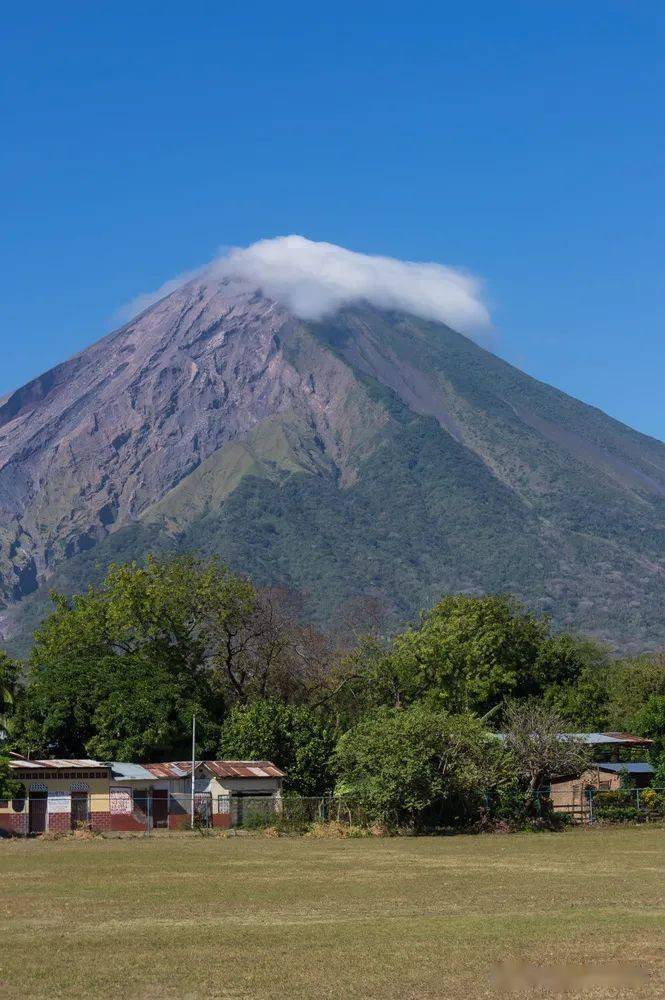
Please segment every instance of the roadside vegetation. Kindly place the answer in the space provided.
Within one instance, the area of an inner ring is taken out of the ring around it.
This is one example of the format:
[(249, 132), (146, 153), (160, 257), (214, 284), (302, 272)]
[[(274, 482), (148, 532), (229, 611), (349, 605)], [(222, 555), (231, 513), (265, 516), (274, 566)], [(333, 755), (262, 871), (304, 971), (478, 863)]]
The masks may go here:
[[(283, 590), (260, 591), (216, 561), (180, 557), (111, 567), (102, 585), (70, 598), (54, 593), (52, 611), (36, 632), (30, 658), (25, 664), (0, 653), (1, 726), (8, 735), (2, 746), (33, 756), (90, 757), (106, 760), (186, 759), (193, 714), (197, 717), (197, 756), (272, 760), (287, 771), (286, 794), (345, 798), (360, 804), (368, 821), (396, 830), (471, 829), (542, 827), (555, 822), (538, 790), (558, 776), (581, 773), (589, 762), (588, 749), (575, 737), (562, 741), (557, 734), (606, 729), (628, 730), (654, 739), (655, 784), (665, 785), (665, 655), (617, 661), (599, 644), (570, 634), (555, 633), (546, 617), (534, 615), (509, 596), (446, 595), (406, 630), (394, 636), (382, 635), (377, 607), (369, 599), (348, 608), (333, 638), (302, 624), (299, 600)], [(0, 756), (0, 796), (12, 794), (5, 760)]]

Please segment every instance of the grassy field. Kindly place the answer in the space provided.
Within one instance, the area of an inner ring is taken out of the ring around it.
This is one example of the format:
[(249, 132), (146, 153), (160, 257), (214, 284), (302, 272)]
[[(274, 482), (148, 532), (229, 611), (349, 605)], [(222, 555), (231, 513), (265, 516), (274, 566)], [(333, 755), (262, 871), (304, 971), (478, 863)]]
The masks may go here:
[(642, 827), (552, 834), (408, 839), (330, 840), (199, 837), (43, 842), (0, 841), (0, 1000), (6, 997), (185, 998), (466, 998), (497, 996), (488, 974), (493, 965), (507, 959), (522, 959), (542, 965), (638, 961), (648, 969), (648, 983), (634, 991), (598, 990), (567, 995), (665, 997), (665, 829)]

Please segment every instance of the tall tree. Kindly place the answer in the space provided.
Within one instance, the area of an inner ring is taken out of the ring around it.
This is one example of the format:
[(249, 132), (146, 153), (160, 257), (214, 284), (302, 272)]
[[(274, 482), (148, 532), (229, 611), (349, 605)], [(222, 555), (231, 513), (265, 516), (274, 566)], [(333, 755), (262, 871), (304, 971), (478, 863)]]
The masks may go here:
[(54, 610), (36, 634), (28, 686), (19, 717), (19, 744), (25, 752), (81, 755), (94, 749), (105, 756), (118, 758), (140, 749), (141, 755), (182, 752), (186, 748), (192, 713), (198, 714), (202, 744), (214, 745), (219, 735), (214, 716), (221, 711), (222, 697), (208, 665), (204, 621), (213, 598), (220, 607), (221, 593), (235, 586), (236, 580), (224, 567), (184, 557), (162, 562), (150, 558), (145, 565), (111, 566), (103, 585), (70, 599), (54, 594)]
[(398, 635), (387, 645), (374, 638), (366, 639), (348, 660), (348, 681), (343, 696), (350, 712), (355, 705), (360, 712), (379, 705), (405, 706), (424, 699), (451, 712), (488, 712), (509, 698), (523, 698), (541, 694), (549, 687), (573, 681), (588, 663), (605, 662), (606, 653), (592, 642), (571, 636), (552, 636), (547, 619), (533, 615), (512, 598), (504, 595), (471, 596), (456, 595), (445, 597), (421, 617), (418, 625)]
[(285, 788), (305, 796), (320, 795), (331, 790), (332, 782), (330, 762), (334, 748), (334, 738), (330, 729), (322, 719), (305, 706), (286, 705), (274, 699), (257, 701), (250, 705), (236, 705), (223, 723), (219, 751), (222, 757), (233, 759), (257, 759), (270, 760), (286, 771)]
[(113, 759), (185, 754), (193, 713), (197, 715), (201, 751), (215, 752), (223, 716), (230, 706), (272, 697), (288, 702), (303, 702), (325, 674), (330, 647), (323, 638), (297, 621), (297, 611), (289, 595), (282, 591), (258, 592), (251, 582), (215, 562), (184, 556), (166, 560), (148, 559), (145, 565), (129, 564), (110, 567), (102, 585), (70, 598), (54, 594), (54, 609), (35, 636), (28, 687), (19, 715), (20, 745), (27, 752), (53, 752), (61, 755), (86, 753)]

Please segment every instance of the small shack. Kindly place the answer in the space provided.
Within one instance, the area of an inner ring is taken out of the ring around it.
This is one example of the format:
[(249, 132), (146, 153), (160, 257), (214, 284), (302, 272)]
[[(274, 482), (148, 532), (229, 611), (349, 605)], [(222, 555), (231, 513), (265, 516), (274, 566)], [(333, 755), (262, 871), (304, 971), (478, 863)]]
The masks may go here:
[(562, 776), (550, 783), (549, 794), (555, 812), (568, 813), (575, 819), (582, 821), (588, 817), (590, 793), (620, 790), (626, 778), (636, 788), (648, 787), (652, 782), (654, 771), (651, 763), (620, 758), (631, 755), (633, 751), (650, 747), (654, 742), (650, 739), (621, 732), (574, 734), (577, 738), (581, 738), (592, 747), (595, 760), (582, 775)]
[(646, 762), (600, 762), (594, 764), (580, 776), (564, 778), (552, 783), (550, 787), (550, 797), (555, 812), (567, 812), (574, 816), (578, 814), (586, 814), (588, 809), (589, 791), (614, 791), (620, 789), (623, 785), (624, 776), (629, 779), (633, 787), (641, 788), (648, 787), (651, 783), (654, 772), (653, 766)]
[[(275, 811), (279, 808), (285, 772), (269, 761), (202, 760), (195, 762), (194, 782), (195, 812), (214, 827), (229, 827), (241, 824), (249, 808)], [(186, 825), (191, 818), (192, 766), (188, 761), (161, 762), (142, 765), (160, 784), (160, 796), (165, 798), (167, 821), (163, 824), (171, 828)], [(168, 790), (165, 796), (162, 787)]]
[(111, 766), (92, 759), (29, 759), (13, 752), (9, 756), (10, 776), (20, 783), (18, 793), (11, 799), (0, 800), (0, 830), (11, 833), (38, 834), (48, 830), (62, 832), (90, 823), (99, 829), (110, 829), (109, 788), (111, 781)]
[[(175, 829), (191, 825), (192, 797), (191, 763), (186, 761), (142, 764), (127, 762), (101, 762), (90, 759), (29, 759), (17, 753), (10, 753), (11, 777), (20, 783), (13, 799), (0, 800), (0, 833), (39, 834), (47, 831), (64, 832), (84, 825), (100, 831), (144, 831), (150, 829)], [(269, 761), (233, 761), (203, 760), (195, 763), (194, 784), (194, 817), (209, 826), (228, 827), (242, 823), (249, 806), (273, 812), (279, 809), (284, 772)]]

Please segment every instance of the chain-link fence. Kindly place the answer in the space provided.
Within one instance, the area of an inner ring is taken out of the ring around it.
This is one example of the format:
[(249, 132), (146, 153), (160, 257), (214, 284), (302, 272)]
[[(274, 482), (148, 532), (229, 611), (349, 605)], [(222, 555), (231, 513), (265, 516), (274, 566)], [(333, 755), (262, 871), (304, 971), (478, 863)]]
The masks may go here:
[(229, 801), (229, 808), (231, 812), (231, 826), (247, 829), (259, 829), (273, 826), (285, 832), (298, 832), (306, 830), (315, 824), (335, 822), (353, 826), (363, 826), (370, 825), (371, 819), (366, 810), (361, 804), (348, 799), (327, 796), (321, 797), (304, 797), (287, 795), (281, 798), (251, 796), (233, 797)]
[(164, 789), (113, 787), (107, 792), (100, 793), (81, 790), (32, 790), (10, 800), (0, 800), (0, 834), (34, 835), (48, 833), (61, 834), (76, 831), (151, 833), (155, 831), (226, 829), (237, 828), (249, 830), (273, 826), (285, 831), (302, 832), (314, 824), (334, 821), (350, 825), (366, 825), (370, 820), (363, 807), (348, 800), (326, 797), (310, 797), (236, 794), (232, 795), (214, 795), (209, 792), (196, 792), (193, 798), (190, 793), (174, 793)]
[[(665, 820), (665, 788), (648, 786), (641, 788), (600, 789), (593, 787), (580, 789), (579, 793), (568, 801), (563, 801), (558, 798), (552, 809), (554, 816), (567, 817), (574, 823), (589, 825), (600, 822), (643, 822)], [(550, 793), (544, 792), (539, 798), (543, 811), (547, 806)]]
[[(352, 827), (371, 826), (372, 819), (360, 803), (341, 798), (262, 795), (214, 795), (208, 792), (184, 793), (174, 793), (164, 789), (116, 787), (100, 794), (79, 789), (30, 791), (11, 800), (0, 800), (0, 834), (32, 835), (78, 831), (152, 833), (156, 831), (231, 829), (257, 830), (273, 827), (282, 832), (304, 832), (317, 824), (336, 822)], [(665, 788), (648, 787), (611, 790), (583, 789), (584, 794), (573, 801), (553, 803), (545, 791), (537, 800), (542, 816), (553, 815), (577, 824), (590, 824), (602, 822), (643, 822), (665, 820)]]
[(643, 788), (622, 788), (614, 790), (603, 790), (589, 789), (589, 822), (632, 822), (657, 821), (665, 819), (665, 788), (648, 786)]

